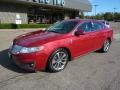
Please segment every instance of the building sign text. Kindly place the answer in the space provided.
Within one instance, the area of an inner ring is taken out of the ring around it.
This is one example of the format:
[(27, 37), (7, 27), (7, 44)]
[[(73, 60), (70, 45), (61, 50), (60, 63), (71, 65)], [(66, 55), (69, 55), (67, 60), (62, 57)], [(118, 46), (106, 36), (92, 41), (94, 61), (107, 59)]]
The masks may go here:
[(58, 6), (64, 6), (65, 4), (65, 0), (33, 0), (33, 2), (45, 4), (49, 4), (53, 3), (53, 5)]

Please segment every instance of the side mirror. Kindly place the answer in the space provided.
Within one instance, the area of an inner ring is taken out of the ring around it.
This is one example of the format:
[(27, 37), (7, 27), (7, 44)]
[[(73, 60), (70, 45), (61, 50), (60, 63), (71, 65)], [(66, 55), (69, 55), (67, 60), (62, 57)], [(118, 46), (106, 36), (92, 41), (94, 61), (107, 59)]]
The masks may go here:
[(85, 34), (83, 30), (78, 30), (76, 31), (75, 32), (75, 36), (85, 35), (83, 34)]

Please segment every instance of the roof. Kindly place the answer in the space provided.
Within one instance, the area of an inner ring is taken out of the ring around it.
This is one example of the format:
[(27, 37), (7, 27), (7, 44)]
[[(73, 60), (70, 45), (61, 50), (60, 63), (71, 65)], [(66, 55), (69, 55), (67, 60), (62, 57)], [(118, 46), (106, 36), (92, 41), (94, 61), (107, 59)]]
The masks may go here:
[(54, 1), (52, 0), (50, 0), (50, 3), (48, 4), (38, 3), (37, 0), (0, 0), (1, 3), (1, 1), (4, 2), (15, 3), (19, 4), (32, 5), (42, 6), (46, 7), (44, 6), (49, 7), (58, 8), (65, 9), (69, 9), (83, 11), (87, 11), (87, 12), (92, 10), (92, 7), (89, 1), (87, 0), (65, 0), (65, 5), (61, 6), (57, 5), (53, 5)]

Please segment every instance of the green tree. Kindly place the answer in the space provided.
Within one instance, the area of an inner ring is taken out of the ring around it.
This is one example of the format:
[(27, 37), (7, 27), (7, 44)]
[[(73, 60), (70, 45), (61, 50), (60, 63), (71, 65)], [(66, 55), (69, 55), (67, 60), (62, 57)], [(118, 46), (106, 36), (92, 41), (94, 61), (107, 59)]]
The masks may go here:
[(95, 19), (100, 20), (104, 20), (104, 16), (102, 12), (101, 14), (97, 14), (95, 17)]
[(109, 12), (106, 12), (104, 15), (104, 19), (110, 21), (112, 21), (114, 17), (113, 13)]
[(120, 13), (115, 13), (114, 16), (114, 20), (120, 20)]

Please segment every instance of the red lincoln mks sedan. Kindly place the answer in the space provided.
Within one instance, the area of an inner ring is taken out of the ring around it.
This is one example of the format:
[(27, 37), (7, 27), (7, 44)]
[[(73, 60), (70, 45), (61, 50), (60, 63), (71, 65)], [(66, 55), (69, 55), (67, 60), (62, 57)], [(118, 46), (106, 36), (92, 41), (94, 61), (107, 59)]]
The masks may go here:
[(31, 71), (45, 70), (46, 68), (50, 71), (53, 72), (57, 72), (63, 70), (66, 66), (68, 62), (69, 61), (74, 58), (89, 52), (99, 50), (102, 52), (108, 52), (110, 45), (112, 41), (113, 35), (113, 30), (107, 27), (102, 23), (98, 21), (94, 20), (79, 20), (73, 19), (75, 20), (69, 20), (59, 21), (54, 24), (44, 31), (40, 30), (38, 31), (32, 32), (16, 37), (13, 41), (13, 43), (9, 50), (9, 54), (14, 62), (15, 62), (15, 64), (22, 68), (26, 70)]

